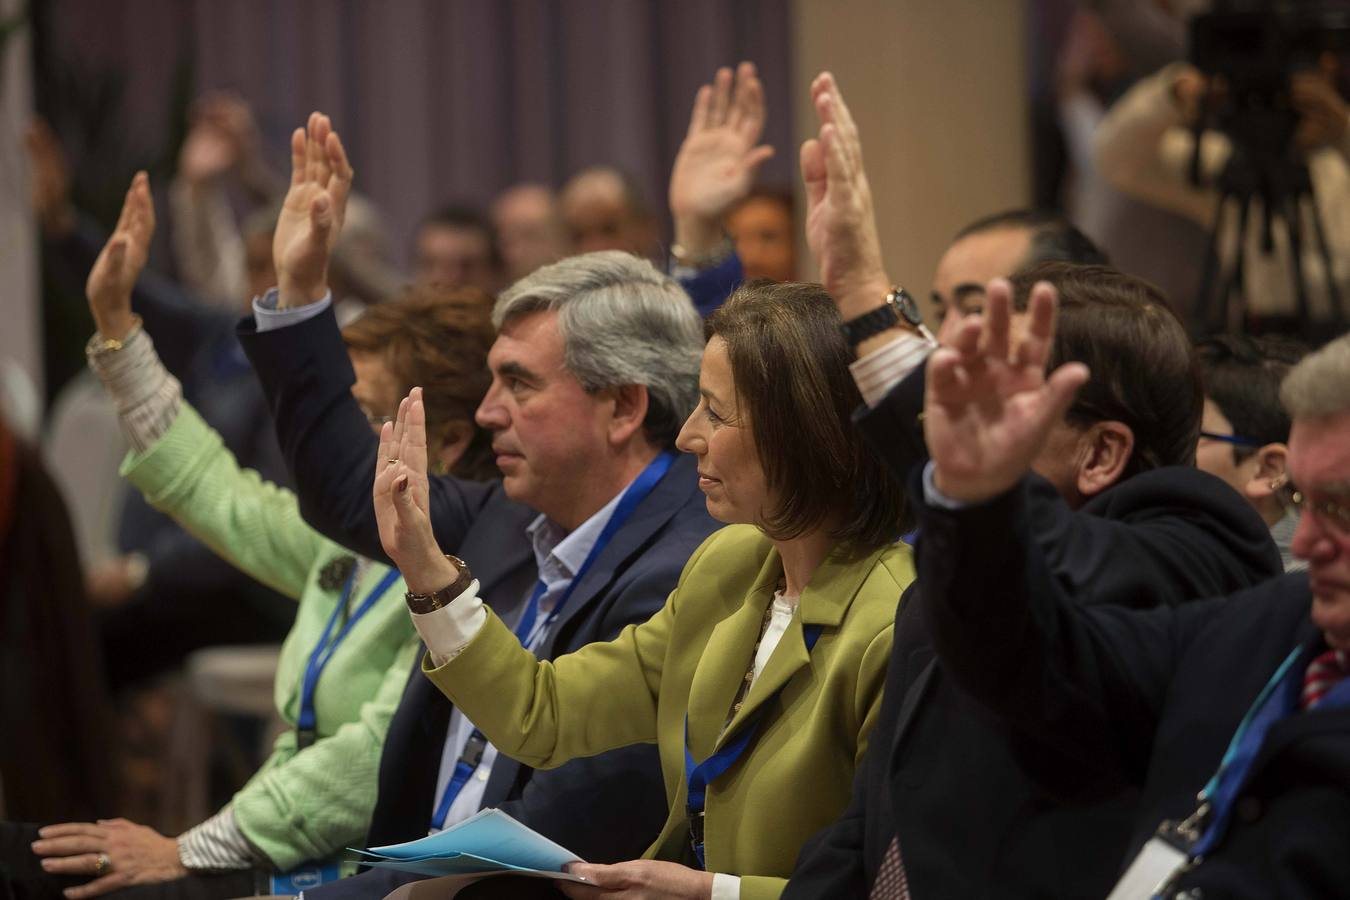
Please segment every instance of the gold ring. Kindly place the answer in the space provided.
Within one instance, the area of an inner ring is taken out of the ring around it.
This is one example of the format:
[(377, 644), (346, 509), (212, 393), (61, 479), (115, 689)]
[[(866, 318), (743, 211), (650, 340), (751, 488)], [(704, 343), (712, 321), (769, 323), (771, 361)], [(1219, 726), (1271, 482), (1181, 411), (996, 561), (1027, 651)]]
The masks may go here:
[(101, 876), (110, 871), (112, 867), (112, 863), (107, 853), (99, 853), (97, 856), (94, 871), (95, 876)]
[(397, 458), (387, 458), (386, 462), (388, 466), (392, 466), (397, 464), (400, 460)]

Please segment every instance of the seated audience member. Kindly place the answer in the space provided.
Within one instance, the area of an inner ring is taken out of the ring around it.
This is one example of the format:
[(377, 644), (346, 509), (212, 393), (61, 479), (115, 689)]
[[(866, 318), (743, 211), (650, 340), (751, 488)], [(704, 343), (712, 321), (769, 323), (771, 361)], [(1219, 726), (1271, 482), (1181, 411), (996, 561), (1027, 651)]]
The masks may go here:
[(507, 188), (494, 199), (490, 212), (491, 224), (497, 236), (505, 284), (513, 283), (543, 266), (560, 260), (571, 253), (556, 194), (545, 185), (524, 183)]
[(711, 314), (745, 278), (736, 247), (725, 231), (728, 211), (751, 194), (757, 170), (774, 152), (771, 146), (759, 144), (767, 117), (763, 88), (753, 63), (741, 62), (735, 71), (727, 67), (719, 68), (711, 84), (702, 86), (696, 94), (686, 135), (672, 165), (668, 194), (674, 234), (669, 263), (670, 273), (680, 281), (703, 316)]
[(943, 321), (948, 311), (954, 310), (960, 316), (982, 312), (986, 284), (991, 280), (1040, 263), (1056, 261), (1087, 265), (1108, 265), (1109, 261), (1090, 239), (1059, 213), (1032, 209), (1013, 209), (986, 216), (962, 228), (939, 260), (934, 275), (931, 296), (939, 321)]
[(605, 250), (620, 250), (645, 258), (651, 258), (658, 252), (658, 236), (655, 216), (641, 189), (630, 175), (613, 166), (593, 166), (580, 170), (568, 180), (560, 192), (560, 207), (574, 253), (587, 253)]
[[(686, 560), (714, 528), (698, 489), (695, 461), (679, 458), (659, 480), (656, 461), (671, 449), (680, 424), (697, 403), (697, 365), (703, 342), (702, 323), (675, 281), (625, 253), (576, 256), (540, 269), (505, 293), (507, 298), (549, 298), (559, 306), (504, 322), (489, 355), (492, 383), (475, 416), (489, 432), (504, 479), (485, 484), (447, 476), (430, 477), (430, 517), (441, 547), (476, 561), (481, 589), (508, 621), (516, 621), (542, 583), (540, 628), (526, 638), (535, 654), (547, 659), (618, 635), (625, 625), (650, 619), (674, 588)], [(324, 257), (341, 228), (346, 180), (328, 181), (326, 155), (339, 145), (327, 118), (316, 113), (297, 138), (294, 182), (277, 240), (278, 288), (255, 304), (255, 320), (241, 325), (242, 340), (272, 403), (288, 464), (300, 478), (301, 510), (310, 524), (361, 554), (385, 561), (370, 495), (379, 444), (349, 392), (354, 377), (325, 292)], [(539, 774), (486, 745), (471, 721), (415, 669), (389, 729), (367, 846), (407, 841), (463, 820), (485, 806), (499, 807), (587, 860), (631, 859), (649, 844), (667, 814), (659, 760), (653, 747), (625, 748)], [(378, 880), (389, 873), (372, 872), (305, 894), (383, 896), (394, 886)], [(646, 495), (619, 518), (610, 515), (613, 505), (640, 476)], [(473, 772), (466, 780), (453, 777), (462, 759)]]
[[(6, 675), (0, 679), (0, 721), (5, 725), (5, 738), (0, 741), (0, 800), (5, 816), (36, 820), (96, 815), (109, 808), (118, 795), (109, 709), (96, 633), (83, 588), (79, 555), (61, 491), (46, 470), (40, 452), (22, 442), (0, 416), (0, 655)], [(0, 852), (7, 848), (0, 836)]]
[[(241, 468), (218, 436), (182, 398), (178, 383), (163, 367), (131, 307), (131, 287), (145, 263), (153, 228), (153, 207), (144, 173), (133, 182), (117, 229), (89, 277), (88, 295), (98, 332), (89, 345), (90, 363), (116, 402), (132, 450), (122, 470), (153, 503), (244, 571), (300, 602), (278, 662), (277, 713), (287, 725), (262, 767), (218, 814), (174, 839), (121, 819), (45, 827), (2, 825), (11, 888), (18, 897), (94, 896), (132, 885), (164, 884), (153, 896), (230, 897), (252, 894), (256, 871), (287, 871), (306, 863), (336, 863), (339, 852), (363, 838), (374, 804), (380, 748), (419, 647), (400, 602), (404, 587), (396, 571), (366, 558), (356, 558), (303, 524), (294, 495)], [(401, 393), (426, 384), (432, 415), (427, 447), (435, 463), (460, 477), (482, 479), (495, 473), (487, 433), (473, 425), (472, 412), (487, 388), (486, 355), (493, 336), (485, 300), (476, 293), (414, 288), (401, 300), (375, 307), (343, 332), (358, 377), (351, 391), (376, 428), (396, 411)]]
[[(1086, 361), (1093, 375), (1075, 404), (1055, 420), (1052, 436), (1028, 480), (1029, 535), (1043, 551), (1055, 579), (1078, 590), (1078, 603), (1097, 605), (1174, 605), (1253, 584), (1279, 570), (1278, 556), (1263, 523), (1240, 497), (1192, 466), (1202, 404), (1199, 375), (1189, 338), (1163, 298), (1149, 284), (1105, 267), (1048, 263), (985, 286), (983, 303), (1026, 303), (1038, 278), (1057, 284), (1064, 297), (1064, 316), (1054, 336), (1035, 306), (1016, 316), (1017, 358), (1036, 349), (1049, 359)], [(845, 815), (804, 848), (786, 896), (896, 896), (902, 883), (917, 896), (1098, 897), (1105, 896), (1124, 854), (1134, 802), (1129, 790), (1101, 790), (1068, 797), (1043, 790), (1011, 741), (938, 666), (916, 603), (901, 601), (880, 718)], [(822, 135), (803, 149), (803, 171), (810, 207), (808, 240), (861, 358), (853, 366), (868, 403), (858, 422), (881, 458), (902, 477), (926, 457), (920, 429), (934, 409), (923, 401), (922, 363), (932, 348), (885, 303), (892, 284), (882, 262), (858, 133), (832, 77), (825, 74), (812, 87)], [(965, 345), (980, 316), (953, 325), (949, 336)], [(1007, 356), (1013, 343), (1003, 331), (993, 355)], [(933, 538), (920, 528), (917, 546), (924, 549)], [(921, 598), (928, 589), (921, 578), (911, 590)]]
[[(1137, 83), (1116, 102), (1096, 132), (1096, 155), (1099, 172), (1122, 192), (1191, 219), (1208, 229), (1216, 225), (1218, 205), (1217, 180), (1235, 151), (1229, 136), (1214, 129), (1202, 134), (1201, 186), (1190, 180), (1194, 143), (1193, 125), (1210, 87), (1204, 74), (1187, 64), (1176, 63)], [(1335, 55), (1326, 52), (1314, 67), (1290, 76), (1289, 96), (1299, 120), (1288, 151), (1306, 164), (1330, 251), (1334, 280), (1342, 299), (1340, 325), (1345, 327), (1345, 299), (1350, 293), (1350, 159), (1350, 107), (1336, 88), (1341, 66)], [(1283, 219), (1272, 222), (1273, 253), (1263, 249), (1267, 235), (1258, 201), (1243, 234), (1239, 234), (1239, 220), (1229, 203), (1218, 245), (1225, 268), (1233, 263), (1239, 242), (1243, 245), (1241, 283), (1246, 315), (1279, 323), (1298, 317), (1290, 234)], [(1326, 323), (1335, 315), (1309, 204), (1300, 204), (1297, 239), (1301, 240), (1302, 272), (1309, 289), (1309, 319)], [(1229, 321), (1207, 323), (1213, 331), (1239, 324)]]
[(1287, 448), (1290, 420), (1279, 399), (1279, 385), (1289, 371), (1308, 351), (1299, 343), (1278, 338), (1225, 335), (1204, 340), (1197, 345), (1205, 394), (1204, 409), (1196, 458), (1197, 467), (1222, 479), (1245, 497), (1256, 509), (1270, 528), (1287, 572), (1306, 568), (1306, 563), (1292, 555), (1291, 542), (1298, 524), (1298, 510), (1288, 501)]
[(414, 239), (414, 276), (416, 283), (452, 288), (473, 287), (492, 295), (500, 288), (501, 259), (497, 245), (497, 239), (490, 222), (474, 209), (458, 206), (448, 206), (432, 213), (421, 222)]
[(764, 279), (781, 282), (796, 280), (796, 232), (791, 194), (785, 191), (755, 190), (733, 207), (725, 216), (725, 227), (743, 267), (745, 280), (751, 281)]
[[(636, 743), (656, 743), (660, 749), (670, 810), (660, 834), (638, 862), (573, 867), (603, 892), (633, 890), (673, 897), (776, 897), (804, 839), (840, 812), (879, 707), (896, 601), (912, 577), (909, 549), (894, 539), (903, 531), (901, 486), (866, 449), (849, 418), (858, 398), (836, 309), (818, 285), (787, 284), (744, 287), (710, 318), (700, 380), (701, 403), (682, 428), (676, 446), (695, 457), (710, 515), (731, 526), (715, 533), (692, 555), (676, 589), (653, 618), (624, 630), (617, 639), (541, 662), (521, 646), (537, 615), (531, 605), (515, 632), (484, 605), (466, 563), (442, 555), (428, 518), (419, 390), (400, 409), (400, 423), (384, 428), (381, 456), (400, 460), (393, 466), (378, 460), (374, 499), (384, 547), (408, 579), (410, 610), (429, 652), (423, 671), (505, 753), (540, 768)], [(554, 307), (549, 298), (513, 292), (503, 296), (496, 314), (503, 327)], [(810, 792), (795, 789), (809, 773)]]
[[(294, 603), (230, 565), (168, 517), (150, 507), (137, 492), (128, 487), (108, 496), (118, 498), (114, 533), (108, 537), (118, 551), (112, 558), (87, 560), (90, 601), (99, 607), (97, 621), (110, 688), (116, 691), (176, 668), (190, 652), (209, 645), (280, 642), (293, 622)], [(185, 397), (220, 436), (241, 465), (257, 470), (263, 478), (285, 484), (288, 480), (265, 401), (233, 331), (237, 315), (204, 304), (162, 275), (148, 271), (135, 283), (131, 300), (147, 331), (159, 339), (160, 358), (182, 385)], [(56, 137), (38, 122), (30, 132), (28, 147), (34, 175), (38, 217), (43, 221), (48, 273), (73, 296), (84, 292), (83, 279), (93, 267), (107, 236), (70, 202), (70, 175)], [(241, 264), (239, 277), (259, 291), (273, 283), (270, 246), (276, 211), (249, 216), (247, 270)], [(107, 478), (117, 478), (112, 456)]]
[[(1077, 364), (1045, 374), (1043, 353), (1034, 348), (1005, 364), (997, 317), (991, 316), (985, 342), (974, 328), (956, 349), (933, 356), (925, 428), (933, 463), (925, 473), (919, 558), (924, 588), (921, 608), (944, 666), (967, 693), (1022, 742), (1051, 790), (1094, 791), (1129, 784), (1141, 793), (1130, 846), (1130, 897), (1339, 898), (1350, 881), (1350, 751), (1350, 678), (1350, 393), (1350, 336), (1343, 336), (1297, 364), (1282, 384), (1281, 397), (1291, 418), (1288, 465), (1303, 511), (1292, 549), (1310, 566), (1224, 598), (1142, 611), (1084, 605), (1080, 589), (1054, 578), (1031, 520), (1026, 473), (1089, 372)], [(1150, 838), (1161, 825), (1169, 838)]]

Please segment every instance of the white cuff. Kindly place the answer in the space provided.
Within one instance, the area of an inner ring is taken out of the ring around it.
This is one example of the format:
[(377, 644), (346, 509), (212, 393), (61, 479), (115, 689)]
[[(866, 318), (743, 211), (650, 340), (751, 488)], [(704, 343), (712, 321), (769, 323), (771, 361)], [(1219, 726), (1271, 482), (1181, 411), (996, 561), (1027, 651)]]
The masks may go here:
[(461, 594), (444, 607), (425, 614), (410, 613), (414, 626), (431, 656), (433, 663), (439, 667), (462, 651), (483, 626), (487, 617), (482, 601), (478, 595), (479, 583), (476, 578)]
[(850, 370), (864, 402), (870, 407), (875, 407), (883, 400), (887, 393), (925, 362), (934, 345), (923, 337), (903, 332), (899, 337), (850, 364)]
[(740, 877), (724, 873), (714, 873), (711, 892), (711, 900), (740, 900)]
[(253, 307), (256, 329), (260, 333), (299, 324), (322, 313), (332, 305), (332, 292), (328, 292), (318, 301), (302, 306), (278, 310), (278, 288), (272, 287), (262, 297), (253, 299)]
[(971, 504), (948, 497), (936, 488), (934, 479), (935, 463), (931, 460), (925, 464), (922, 474), (922, 483), (925, 503), (930, 506), (951, 510), (960, 510)]

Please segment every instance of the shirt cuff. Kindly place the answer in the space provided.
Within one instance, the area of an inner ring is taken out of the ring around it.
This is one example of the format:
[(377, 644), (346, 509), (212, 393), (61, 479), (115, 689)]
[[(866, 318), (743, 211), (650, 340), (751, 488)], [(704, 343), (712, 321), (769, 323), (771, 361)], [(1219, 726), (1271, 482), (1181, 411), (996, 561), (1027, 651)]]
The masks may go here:
[(876, 407), (892, 389), (926, 361), (934, 346), (926, 338), (902, 332), (899, 337), (850, 364), (850, 370), (861, 395), (868, 407)]
[(227, 805), (216, 815), (179, 836), (177, 840), (179, 858), (184, 867), (193, 870), (234, 870), (252, 868), (256, 865), (271, 865), (270, 861), (250, 844), (235, 820), (231, 807)]
[(174, 422), (181, 407), (182, 391), (180, 383), (165, 368), (156, 353), (151, 338), (138, 323), (116, 350), (101, 335), (95, 334), (85, 347), (88, 365), (105, 387), (116, 408), (122, 430), (132, 448), (138, 453), (146, 451), (158, 441)]
[(922, 474), (922, 484), (925, 503), (930, 506), (954, 511), (966, 508), (970, 504), (946, 496), (936, 487), (934, 479), (935, 463), (930, 460), (925, 464)]
[(253, 307), (256, 329), (259, 333), (274, 330), (299, 324), (324, 312), (332, 305), (332, 292), (328, 292), (319, 301), (297, 307), (278, 309), (278, 289), (274, 286), (261, 297), (254, 298)]
[(711, 892), (711, 900), (739, 900), (740, 894), (740, 877), (724, 873), (714, 873)]
[(445, 606), (426, 614), (410, 613), (414, 626), (431, 656), (433, 663), (439, 667), (460, 653), (484, 625), (487, 615), (481, 599), (478, 595), (479, 583), (476, 578), (461, 594)]

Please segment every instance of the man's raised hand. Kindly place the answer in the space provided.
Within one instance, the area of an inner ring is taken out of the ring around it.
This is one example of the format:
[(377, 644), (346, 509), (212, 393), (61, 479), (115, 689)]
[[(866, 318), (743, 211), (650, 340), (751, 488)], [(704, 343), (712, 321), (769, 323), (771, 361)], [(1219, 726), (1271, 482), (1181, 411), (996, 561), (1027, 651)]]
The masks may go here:
[(283, 308), (305, 305), (320, 300), (327, 292), (327, 265), (342, 226), (353, 173), (340, 139), (326, 116), (316, 112), (310, 115), (306, 129), (296, 129), (292, 136), (292, 177), (278, 221), (273, 243), (273, 255), (278, 277), (279, 306)]
[(819, 267), (823, 285), (839, 307), (846, 321), (881, 305), (891, 286), (883, 265), (871, 192), (863, 165), (861, 143), (855, 122), (831, 73), (821, 73), (811, 84), (812, 102), (820, 123), (818, 137), (806, 141), (801, 148), (800, 161), (807, 202), (806, 231), (808, 245)]
[(695, 257), (716, 246), (721, 239), (723, 215), (737, 202), (747, 196), (753, 186), (757, 169), (775, 153), (771, 146), (759, 144), (767, 118), (763, 89), (752, 62), (741, 62), (734, 74), (730, 68), (719, 69), (712, 84), (701, 86), (696, 96), (688, 131), (672, 167), (669, 196), (676, 241)]
[(146, 264), (155, 226), (155, 215), (147, 174), (142, 170), (136, 174), (128, 191), (115, 229), (94, 263), (86, 283), (86, 295), (98, 331), (105, 339), (122, 340), (132, 330), (135, 320), (130, 307), (132, 290)]
[(1030, 298), (1028, 328), (1015, 349), (1010, 352), (1012, 289), (1006, 280), (996, 279), (988, 285), (985, 313), (966, 318), (956, 332), (951, 345), (935, 351), (928, 360), (924, 422), (925, 437), (934, 467), (934, 486), (946, 497), (969, 504), (985, 502), (1012, 488), (1027, 471), (1045, 443), (1054, 424), (1061, 420), (1090, 373), (1082, 363), (1065, 363), (1047, 377), (1044, 370), (1053, 344), (1057, 297), (1054, 287), (1044, 281), (1035, 285)]

